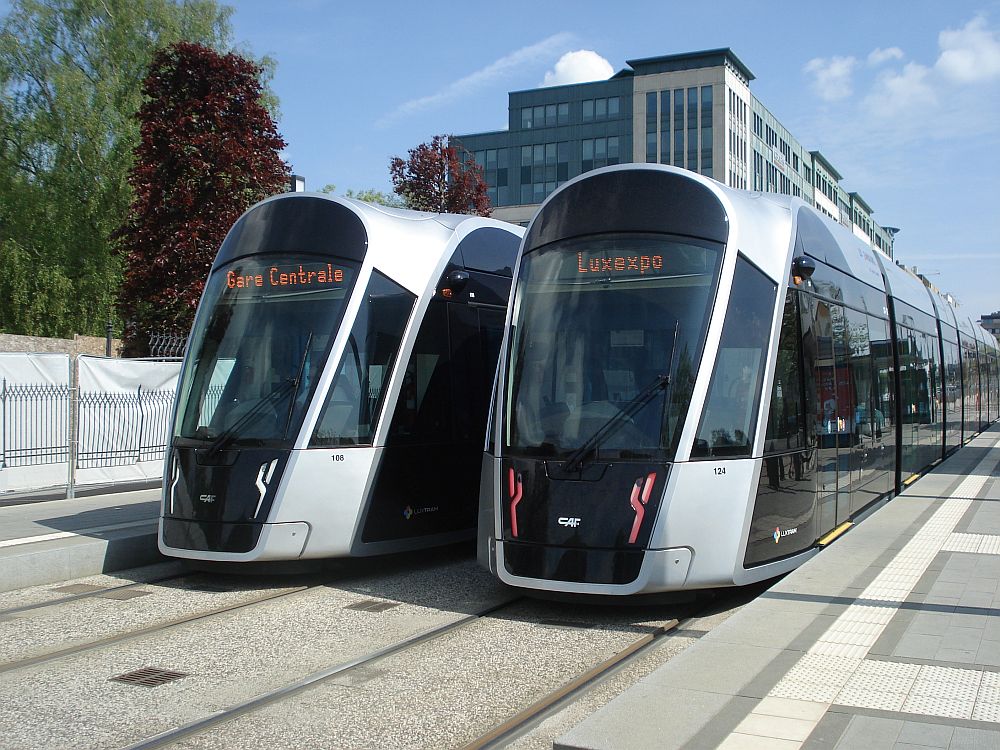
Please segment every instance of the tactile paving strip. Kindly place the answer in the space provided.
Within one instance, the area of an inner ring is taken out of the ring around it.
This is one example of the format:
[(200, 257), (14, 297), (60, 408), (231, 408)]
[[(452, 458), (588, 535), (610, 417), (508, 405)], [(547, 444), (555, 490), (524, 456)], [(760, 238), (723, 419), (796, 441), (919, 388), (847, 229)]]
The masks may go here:
[(996, 555), (1000, 554), (1000, 536), (965, 533), (953, 533), (942, 548), (943, 551), (963, 552)]
[[(1000, 716), (1000, 673), (866, 659), (867, 654), (940, 551), (977, 551), (994, 548), (993, 538), (987, 535), (955, 534), (954, 529), (999, 464), (990, 456), (982, 460), (877, 577), (772, 689), (767, 697), (785, 699), (805, 705), (840, 705), (996, 722)], [(720, 747), (737, 747), (753, 733), (745, 731), (732, 733)]]

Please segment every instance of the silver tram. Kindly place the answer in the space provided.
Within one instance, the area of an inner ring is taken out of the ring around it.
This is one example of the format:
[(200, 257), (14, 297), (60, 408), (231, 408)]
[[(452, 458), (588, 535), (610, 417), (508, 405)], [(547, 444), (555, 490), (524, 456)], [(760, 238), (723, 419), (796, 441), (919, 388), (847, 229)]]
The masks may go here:
[(229, 232), (209, 273), (182, 368), (172, 436), (166, 459), (158, 548), (168, 556), (205, 560), (247, 561), (366, 555), (434, 545), (473, 537), (485, 424), (521, 228), (490, 219), (395, 210), (314, 194), (289, 194), (267, 199), (244, 214)]
[(746, 584), (782, 574), (802, 563), (876, 502), (893, 494), (1000, 416), (996, 340), (937, 294), (846, 229), (795, 197), (735, 190), (688, 171), (660, 165), (623, 165), (590, 172), (562, 186), (541, 206), (522, 242), (483, 465), (479, 522), (479, 561), (508, 585), (550, 591), (619, 595)]

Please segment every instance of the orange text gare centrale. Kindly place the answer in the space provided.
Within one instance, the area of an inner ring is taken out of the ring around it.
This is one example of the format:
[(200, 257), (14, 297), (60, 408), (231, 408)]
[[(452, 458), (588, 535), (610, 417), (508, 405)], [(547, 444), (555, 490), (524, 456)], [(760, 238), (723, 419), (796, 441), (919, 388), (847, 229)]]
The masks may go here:
[(227, 273), (227, 284), (228, 288), (303, 286), (333, 284), (344, 282), (344, 269), (335, 268), (328, 262), (325, 269), (313, 270), (306, 270), (302, 265), (298, 265), (298, 270), (289, 272), (276, 266), (269, 267), (266, 273), (250, 274), (241, 274), (232, 270)]

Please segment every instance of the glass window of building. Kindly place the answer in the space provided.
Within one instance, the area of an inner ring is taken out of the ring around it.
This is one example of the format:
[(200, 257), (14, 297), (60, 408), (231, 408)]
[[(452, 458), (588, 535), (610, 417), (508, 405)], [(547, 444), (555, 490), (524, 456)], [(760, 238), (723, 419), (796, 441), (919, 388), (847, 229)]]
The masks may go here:
[(657, 92), (647, 92), (646, 97), (646, 162), (651, 163), (656, 162), (657, 148)]
[(605, 119), (607, 116), (607, 98), (599, 98), (595, 100), (595, 119)]
[(614, 165), (620, 163), (620, 151), (619, 136), (609, 136), (607, 139), (607, 161), (608, 165)]
[(713, 163), (712, 159), (713, 149), (713, 94), (711, 86), (702, 86), (701, 92), (701, 173), (709, 177), (713, 177)]
[(557, 104), (548, 104), (545, 108), (545, 121), (547, 126), (555, 125), (557, 121)]
[(665, 164), (670, 164), (670, 90), (660, 91), (660, 110), (661, 114), (660, 123), (660, 155), (659, 162)]
[(589, 122), (594, 120), (594, 100), (589, 99), (582, 102), (582, 118), (584, 122)]
[(674, 135), (673, 152), (673, 164), (680, 167), (684, 167), (684, 89), (674, 89), (673, 94), (674, 110), (673, 114), (672, 127)]
[(562, 102), (557, 105), (557, 125), (563, 125), (568, 124), (570, 119), (569, 114), (569, 102)]
[(557, 181), (560, 183), (569, 179), (570, 144), (567, 140), (557, 143)]
[(617, 118), (620, 113), (620, 97), (608, 97), (607, 113), (609, 118)]
[(687, 168), (693, 170), (697, 170), (698, 148), (698, 88), (687, 88), (687, 123), (688, 127), (687, 142)]
[(521, 128), (528, 129), (532, 128), (532, 111), (533, 111), (531, 107), (525, 107), (521, 109)]

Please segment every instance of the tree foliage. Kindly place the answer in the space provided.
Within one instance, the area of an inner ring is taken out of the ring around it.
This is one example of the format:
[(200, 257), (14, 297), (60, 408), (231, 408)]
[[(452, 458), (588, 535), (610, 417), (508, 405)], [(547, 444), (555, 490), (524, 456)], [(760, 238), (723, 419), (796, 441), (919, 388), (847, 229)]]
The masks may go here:
[(229, 10), (210, 0), (14, 0), (0, 27), (0, 268), (0, 331), (41, 335), (101, 334), (117, 298), (121, 260), (111, 251), (110, 234), (123, 222), (131, 197), (127, 176), (140, 131), (134, 117), (142, 101), (141, 80), (156, 48), (184, 38), (223, 48), (230, 43)]
[[(405, 203), (399, 196), (385, 193), (374, 188), (370, 188), (356, 191), (350, 188), (344, 193), (344, 197), (353, 199), (376, 205), (380, 205), (392, 208), (406, 208)], [(324, 193), (333, 194), (336, 192), (336, 185), (332, 184), (328, 184), (319, 190)]]
[(263, 103), (261, 68), (251, 61), (232, 53), (223, 55), (199, 44), (177, 43), (156, 54), (143, 86), (148, 100), (140, 110), (141, 140), (129, 179), (135, 195), (128, 218), (118, 235), (125, 265), (120, 312), (126, 323), (124, 335), (126, 353), (144, 354), (151, 333), (188, 334), (210, 265), (228, 230), (245, 210), (262, 198), (285, 190), (290, 170), (278, 154), (285, 145)]
[(430, 141), (409, 150), (409, 158), (405, 161), (398, 156), (390, 160), (390, 171), (395, 193), (401, 196), (407, 208), (442, 213), (475, 214), (488, 217), (492, 210), (487, 192), (487, 188), (482, 171), (468, 152), (461, 148), (450, 145), (448, 137), (439, 134)]

